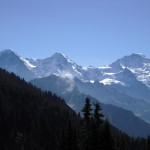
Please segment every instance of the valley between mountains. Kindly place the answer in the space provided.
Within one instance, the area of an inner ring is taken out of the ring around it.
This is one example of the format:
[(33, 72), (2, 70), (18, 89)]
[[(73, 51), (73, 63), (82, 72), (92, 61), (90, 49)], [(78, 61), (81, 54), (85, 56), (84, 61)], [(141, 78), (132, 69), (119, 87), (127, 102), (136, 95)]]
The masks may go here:
[(60, 53), (56, 53), (50, 57), (44, 59), (40, 59), (24, 58), (15, 53), (14, 51), (8, 49), (6, 50), (0, 51), (0, 68), (6, 69), (7, 71), (12, 72), (41, 89), (45, 91), (50, 91), (56, 94), (65, 100), (68, 105), (78, 113), (84, 105), (84, 101), (86, 97), (90, 98), (92, 103), (98, 100), (102, 105), (103, 111), (105, 115), (113, 125), (125, 132), (131, 136), (139, 137), (137, 136), (146, 137), (150, 132), (150, 65), (150, 59), (143, 55), (134, 53), (128, 56), (125, 56), (117, 60), (108, 66), (96, 67), (91, 66), (85, 67), (78, 65), (65, 55)]

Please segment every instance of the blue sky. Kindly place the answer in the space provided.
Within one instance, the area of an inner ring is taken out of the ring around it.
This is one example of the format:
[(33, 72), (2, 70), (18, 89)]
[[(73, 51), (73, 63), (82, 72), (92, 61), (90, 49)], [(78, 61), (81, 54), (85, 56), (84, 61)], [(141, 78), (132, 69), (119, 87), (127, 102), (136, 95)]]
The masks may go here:
[(44, 58), (50, 56), (57, 51), (65, 54), (80, 65), (87, 66), (91, 65), (96, 66), (100, 66), (109, 64), (121, 57), (133, 53), (142, 53), (149, 57), (150, 57), (150, 0), (123, 0), (125, 1), (117, 0), (0, 0), (0, 50), (9, 48), (15, 51), (24, 57)]

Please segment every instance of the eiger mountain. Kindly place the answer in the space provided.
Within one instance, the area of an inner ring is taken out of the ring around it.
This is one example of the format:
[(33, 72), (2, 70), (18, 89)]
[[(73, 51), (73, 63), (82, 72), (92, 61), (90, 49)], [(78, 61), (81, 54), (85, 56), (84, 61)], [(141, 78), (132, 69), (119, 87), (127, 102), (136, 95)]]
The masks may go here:
[(1, 51), (0, 54), (0, 67), (7, 70), (7, 71), (12, 72), (21, 77), (26, 79), (27, 80), (33, 79), (34, 78), (34, 74), (30, 71), (33, 66), (30, 64), (29, 63), (26, 59), (24, 59), (11, 50), (7, 49), (8, 50)]
[[(125, 109), (130, 111), (134, 113), (138, 117), (147, 122), (150, 122), (150, 59), (140, 54), (132, 54), (119, 59), (111, 64), (107, 66), (101, 67), (83, 67), (77, 64), (71, 60), (66, 56), (60, 53), (56, 53), (52, 56), (45, 59), (39, 59), (23, 58), (11, 50), (5, 50), (0, 52), (0, 67), (14, 73), (19, 76), (39, 87), (44, 90), (50, 90), (58, 95), (62, 97), (66, 100), (67, 104), (78, 112), (81, 106), (85, 102), (77, 100), (89, 96), (93, 99), (97, 100), (105, 104), (110, 104), (116, 106), (120, 109)], [(53, 87), (54, 82), (57, 83), (57, 88)], [(59, 81), (65, 81), (63, 82)]]

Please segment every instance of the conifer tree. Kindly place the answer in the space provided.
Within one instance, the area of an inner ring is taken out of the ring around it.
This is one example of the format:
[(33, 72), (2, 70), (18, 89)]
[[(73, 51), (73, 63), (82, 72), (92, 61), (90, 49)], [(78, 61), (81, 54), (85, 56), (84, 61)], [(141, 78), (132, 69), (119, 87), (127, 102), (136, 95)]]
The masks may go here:
[(83, 116), (84, 121), (88, 124), (90, 121), (91, 116), (92, 114), (91, 115), (92, 107), (91, 109), (90, 99), (88, 98), (86, 98), (85, 103), (85, 105), (82, 110), (84, 117)]
[(94, 105), (95, 109), (94, 107), (94, 115), (93, 113), (92, 124), (91, 122), (92, 126), (91, 125), (92, 129), (91, 127), (92, 133), (92, 144), (94, 149), (97, 150), (101, 148), (101, 126), (103, 122), (103, 118), (104, 116), (102, 112), (100, 111), (102, 110), (99, 103), (97, 101)]
[(86, 150), (90, 150), (91, 148), (91, 137), (92, 139), (91, 132), (91, 122), (92, 112), (91, 114), (92, 110), (90, 100), (89, 98), (86, 98), (85, 103), (85, 105), (82, 110), (83, 114), (82, 129), (82, 138), (81, 136), (82, 142), (83, 140), (82, 147)]
[(94, 113), (94, 119), (97, 127), (99, 127), (103, 122), (103, 118), (104, 116), (102, 112), (101, 113), (102, 110), (100, 105), (97, 101), (94, 105), (95, 106)]

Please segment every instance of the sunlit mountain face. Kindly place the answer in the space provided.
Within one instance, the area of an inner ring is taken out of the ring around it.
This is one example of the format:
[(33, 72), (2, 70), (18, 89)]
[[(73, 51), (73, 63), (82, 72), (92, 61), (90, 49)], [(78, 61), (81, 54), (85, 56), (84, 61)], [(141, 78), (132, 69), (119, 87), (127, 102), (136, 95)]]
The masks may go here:
[[(128, 56), (125, 56), (117, 60), (108, 66), (96, 67), (88, 66), (90, 67), (84, 67), (77, 64), (65, 55), (60, 53), (56, 53), (50, 57), (44, 59), (40, 59), (24, 58), (20, 56), (11, 50), (5, 50), (0, 52), (0, 67), (12, 72), (28, 81), (36, 78), (40, 79), (45, 77), (54, 76), (58, 77), (66, 83), (64, 83), (63, 91), (59, 89), (61, 82), (57, 82), (58, 86), (57, 91), (56, 88), (53, 92), (59, 95), (65, 95), (65, 93), (71, 93), (76, 88), (81, 94), (89, 95), (95, 99), (106, 104), (111, 104), (131, 111), (137, 116), (150, 123), (150, 63), (150, 59), (143, 55), (134, 53)], [(78, 109), (79, 104), (73, 100), (66, 100), (70, 106), (76, 110), (80, 110)], [(45, 91), (45, 88), (49, 82), (43, 84), (42, 86)], [(56, 81), (58, 79), (53, 77)], [(53, 83), (54, 79), (50, 81)]]

